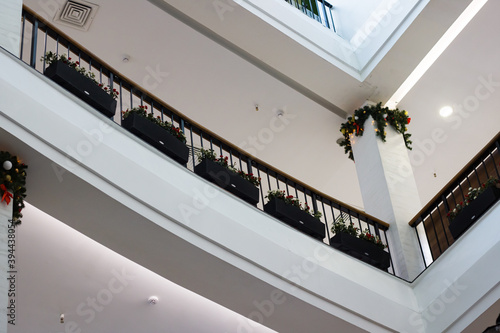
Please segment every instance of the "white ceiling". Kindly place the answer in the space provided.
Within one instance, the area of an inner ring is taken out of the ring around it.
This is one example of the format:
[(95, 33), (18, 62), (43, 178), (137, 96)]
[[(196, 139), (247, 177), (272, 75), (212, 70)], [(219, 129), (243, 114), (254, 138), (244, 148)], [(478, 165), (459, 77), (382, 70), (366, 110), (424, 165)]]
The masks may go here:
[[(150, 91), (191, 118), (231, 142), (248, 148), (249, 138), (257, 136), (263, 128), (268, 128), (276, 110), (283, 109), (290, 118), (290, 124), (254, 155), (322, 191), (349, 204), (362, 207), (354, 165), (336, 144), (342, 111), (350, 113), (368, 99), (385, 102), (394, 92), (470, 0), (432, 0), (413, 24), (364, 82), (359, 82), (271, 30), (262, 30), (257, 36), (246, 38), (244, 48), (260, 61), (251, 64), (233, 54), (229, 48), (220, 48), (210, 39), (178, 22), (146, 0), (93, 0), (101, 7), (89, 31), (85, 32), (61, 26), (59, 28), (125, 75), (141, 85), (147, 84), (147, 73), (157, 68), (168, 74)], [(399, 104), (399, 108), (408, 110), (412, 118), (410, 129), (414, 143), (414, 151), (410, 153), (423, 205), (479, 150), (498, 132), (500, 92), (494, 83), (489, 97), (480, 99), (478, 108), (464, 111), (450, 122), (438, 117), (438, 110), (445, 104), (460, 106), (472, 101), (483, 79), (500, 82), (500, 49), (495, 37), (500, 28), (496, 15), (500, 10), (500, 1), (488, 1), (479, 13)], [(109, 262), (120, 263), (125, 260), (110, 253), (94, 262), (95, 256), (79, 258), (77, 262), (85, 262), (95, 271), (102, 272), (94, 286), (88, 285), (89, 290), (77, 290), (78, 280), (91, 277), (84, 266), (68, 271), (64, 281), (76, 281), (66, 286), (52, 285), (51, 293), (58, 287), (71, 290), (70, 295), (78, 295), (68, 306), (73, 309), (87, 296), (99, 291), (99, 282), (106, 283), (109, 276)], [(138, 300), (132, 305), (146, 319), (167, 304), (162, 301), (153, 308), (144, 303), (149, 294), (160, 293), (146, 288), (134, 288), (128, 299)], [(211, 0), (167, 1), (173, 6), (190, 6), (206, 16), (213, 15)], [(24, 3), (52, 22), (53, 12), (39, 0), (25, 0)], [(55, 254), (40, 262), (33, 256), (33, 263), (53, 265), (71, 261), (70, 245), (59, 244), (69, 250), (57, 263)], [(266, 33), (271, 38), (282, 38), (280, 46), (265, 44)], [(41, 293), (33, 302), (44, 305), (46, 296)], [(230, 321), (214, 323), (221, 329), (228, 328)], [(58, 313), (60, 304), (50, 304), (52, 313)], [(45, 318), (51, 323), (57, 329), (57, 318)], [(121, 61), (125, 53), (131, 56), (127, 64)], [(37, 233), (26, 233), (26, 243)], [(137, 274), (143, 278), (143, 268), (137, 268)], [(24, 273), (20, 278), (21, 283), (30, 276)], [(102, 332), (114, 331), (106, 325)], [(39, 267), (35, 265), (31, 268), (34, 275)], [(156, 279), (152, 273), (143, 279)], [(199, 331), (180, 329), (171, 332)], [(255, 112), (254, 105), (259, 103), (259, 112)], [(220, 28), (231, 30), (230, 24)], [(263, 66), (263, 70), (256, 69), (256, 64)], [(254, 27), (248, 26), (250, 36)], [(32, 282), (30, 288), (38, 288)]]

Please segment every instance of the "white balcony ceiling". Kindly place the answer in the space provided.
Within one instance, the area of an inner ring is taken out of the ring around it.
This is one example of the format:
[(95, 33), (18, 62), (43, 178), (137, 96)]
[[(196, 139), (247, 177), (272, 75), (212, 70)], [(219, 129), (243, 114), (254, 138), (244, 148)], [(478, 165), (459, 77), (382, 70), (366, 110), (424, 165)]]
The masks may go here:
[[(198, 32), (186, 27), (147, 0), (93, 0), (100, 8), (89, 30), (83, 31), (54, 23), (59, 28), (110, 65), (186, 115), (231, 142), (240, 145), (267, 127), (276, 110), (281, 109), (295, 117), (283, 132), (277, 133), (273, 140), (255, 153), (257, 157), (324, 192), (355, 206), (362, 206), (354, 166), (334, 141), (340, 136), (338, 129), (345, 113), (351, 113), (366, 100), (387, 101), (439, 38), (471, 1), (467, 0), (447, 0), (431, 1), (414, 23), (366, 79), (361, 82), (297, 45), (265, 23), (245, 15), (223, 22), (209, 21), (215, 14), (212, 0), (167, 0), (168, 5), (183, 11), (187, 15), (180, 17), (174, 10), (173, 15), (188, 22), (190, 17), (208, 20), (195, 28), (213, 38), (208, 39)], [(500, 10), (499, 1), (488, 1), (485, 6), (400, 103), (398, 107), (409, 111), (412, 119), (409, 131), (413, 134), (415, 159), (414, 170), (423, 205), (480, 149), (497, 133), (500, 114), (496, 109), (500, 101), (500, 67), (498, 63), (500, 47), (494, 40), (500, 28), (496, 15)], [(444, 105), (463, 106), (477, 99), (479, 107), (464, 108), (452, 123), (439, 118), (438, 111)], [(229, 25), (229, 21), (242, 24), (249, 33), (245, 38), (228, 40), (224, 35), (225, 49), (214, 46), (214, 40), (223, 41), (216, 36), (241, 28)], [(52, 22), (56, 2), (51, 3), (34, 0), (24, 0), (25, 4)], [(160, 79), (151, 87), (151, 71), (159, 70)], [(490, 94), (485, 98), (475, 98), (480, 85)], [(241, 56), (254, 56), (251, 64), (241, 60)], [(121, 62), (125, 53), (131, 57), (128, 63)], [(433, 133), (439, 133), (440, 141), (433, 140)], [(484, 80), (493, 82), (485, 89)], [(255, 111), (254, 105), (259, 103), (259, 112)], [(82, 296), (93, 293), (82, 290)]]

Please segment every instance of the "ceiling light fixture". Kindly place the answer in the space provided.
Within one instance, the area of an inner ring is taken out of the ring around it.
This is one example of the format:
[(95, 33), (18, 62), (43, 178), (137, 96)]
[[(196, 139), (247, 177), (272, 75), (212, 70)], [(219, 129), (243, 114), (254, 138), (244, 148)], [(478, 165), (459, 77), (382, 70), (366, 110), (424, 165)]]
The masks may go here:
[(460, 16), (456, 20), (439, 40), (427, 54), (397, 90), (385, 105), (385, 107), (392, 109), (396, 108), (397, 105), (414, 86), (431, 66), (453, 41), (458, 35), (474, 17), (488, 0), (473, 0)]
[(445, 106), (441, 108), (439, 112), (440, 116), (444, 118), (449, 117), (453, 112), (453, 108), (450, 106)]
[(157, 304), (159, 300), (157, 296), (152, 296), (148, 298), (148, 303), (152, 305), (153, 305)]

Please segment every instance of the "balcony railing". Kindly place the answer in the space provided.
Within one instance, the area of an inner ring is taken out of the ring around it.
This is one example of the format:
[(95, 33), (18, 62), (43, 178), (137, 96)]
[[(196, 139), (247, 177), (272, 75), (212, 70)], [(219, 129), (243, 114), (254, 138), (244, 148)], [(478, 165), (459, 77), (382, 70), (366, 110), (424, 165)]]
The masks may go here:
[[(340, 217), (352, 223), (361, 230), (367, 229), (373, 234), (379, 236), (382, 241), (388, 245), (388, 250), (390, 254), (390, 243), (386, 235), (389, 225), (354, 208), (340, 202), (310, 187), (296, 179), (251, 156), (214, 133), (186, 117), (163, 101), (126, 78), (88, 51), (52, 27), (25, 7), (23, 11), (22, 30), (21, 59), (39, 72), (43, 73), (46, 65), (39, 60), (46, 52), (51, 51), (57, 54), (64, 54), (78, 61), (81, 66), (94, 73), (96, 78), (99, 82), (118, 90), (119, 95), (116, 115), (113, 119), (117, 124), (121, 124), (121, 111), (140, 105), (148, 106), (149, 111), (164, 120), (169, 120), (176, 126), (180, 127), (187, 139), (187, 144), (190, 148), (190, 160), (186, 168), (192, 171), (196, 163), (195, 153), (201, 148), (212, 149), (219, 154), (229, 157), (229, 164), (234, 164), (240, 169), (256, 175), (262, 179), (259, 189), (260, 200), (256, 207), (263, 209), (266, 193), (270, 190), (285, 190), (287, 194), (295, 196), (302, 202), (307, 204), (314, 210), (320, 211), (323, 215), (321, 220), (325, 227), (326, 238), (322, 241), (327, 245), (332, 236), (330, 232), (333, 222)], [(394, 274), (392, 259), (389, 273)]]
[(336, 32), (336, 30), (333, 18), (332, 11), (333, 6), (328, 2), (324, 0), (284, 0), (288, 3), (295, 7), (308, 16), (323, 24), (323, 26)]
[(500, 179), (499, 167), (500, 157), (500, 133), (461, 170), (415, 217), (409, 224), (414, 227), (418, 237), (426, 267), (427, 267), (440, 256), (453, 244), (455, 240), (451, 234), (449, 228), (450, 223), (447, 215), (450, 210), (456, 207), (457, 203), (465, 202), (470, 187), (475, 188), (479, 187), (491, 177)]

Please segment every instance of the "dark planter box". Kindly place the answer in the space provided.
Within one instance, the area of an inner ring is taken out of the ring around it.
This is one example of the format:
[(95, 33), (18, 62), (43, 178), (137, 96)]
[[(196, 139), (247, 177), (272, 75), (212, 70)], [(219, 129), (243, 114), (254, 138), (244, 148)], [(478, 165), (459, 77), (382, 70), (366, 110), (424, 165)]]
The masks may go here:
[(275, 217), (285, 223), (321, 241), (325, 238), (325, 225), (319, 220), (307, 213), (294, 206), (287, 204), (283, 201), (273, 199), (264, 205), (264, 211)]
[(210, 160), (205, 159), (197, 165), (194, 168), (195, 173), (207, 180), (210, 181), (240, 198), (253, 205), (256, 205), (259, 201), (259, 191), (257, 187), (237, 174), (218, 164)]
[(330, 245), (335, 248), (360, 260), (383, 270), (387, 270), (390, 265), (390, 254), (374, 244), (346, 233), (340, 232), (330, 239)]
[(134, 113), (130, 113), (126, 118), (122, 120), (122, 126), (143, 140), (156, 148), (186, 167), (189, 157), (189, 149), (185, 144), (172, 135), (165, 129), (145, 118)]
[(450, 221), (449, 229), (452, 236), (456, 239), (461, 235), (478, 219), (500, 198), (500, 190), (494, 186), (490, 186), (474, 200), (459, 213), (451, 223)]
[(44, 75), (46, 76), (76, 96), (108, 117), (113, 117), (116, 111), (117, 101), (94, 82), (85, 76), (79, 73), (74, 69), (60, 61), (58, 61), (53, 63), (45, 69)]

